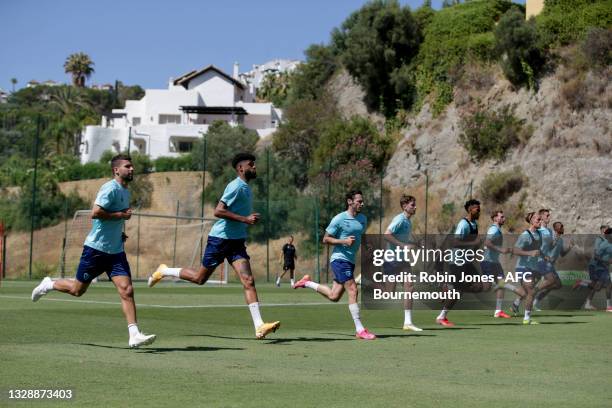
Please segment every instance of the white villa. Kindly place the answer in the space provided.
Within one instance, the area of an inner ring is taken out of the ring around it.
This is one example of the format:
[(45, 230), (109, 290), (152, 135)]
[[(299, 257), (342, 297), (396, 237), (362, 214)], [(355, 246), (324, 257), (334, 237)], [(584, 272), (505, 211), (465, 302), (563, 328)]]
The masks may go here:
[(282, 119), (282, 111), (269, 103), (255, 103), (255, 85), (238, 74), (238, 64), (234, 64), (233, 75), (229, 75), (213, 65), (187, 73), (175, 79), (170, 79), (167, 89), (147, 89), (143, 98), (139, 100), (127, 100), (124, 109), (114, 109), (110, 115), (102, 117), (102, 123), (98, 126), (87, 126), (82, 134), (81, 149), (81, 163), (98, 161), (105, 150), (117, 152), (128, 150), (147, 154), (153, 159), (164, 156), (174, 157), (191, 150), (194, 142), (207, 132), (210, 124), (215, 121), (222, 120), (232, 125), (240, 124), (250, 129), (256, 130), (261, 138), (274, 132)]
[(293, 72), (302, 61), (296, 60), (275, 59), (260, 65), (253, 65), (253, 70), (239, 74), (240, 79), (244, 82), (254, 85), (257, 90), (264, 78), (269, 75), (279, 75), (280, 73)]

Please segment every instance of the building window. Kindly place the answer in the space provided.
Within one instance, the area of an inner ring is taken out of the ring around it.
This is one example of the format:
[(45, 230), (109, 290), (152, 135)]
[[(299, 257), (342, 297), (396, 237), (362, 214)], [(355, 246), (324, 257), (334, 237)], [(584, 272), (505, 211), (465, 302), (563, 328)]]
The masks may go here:
[(139, 126), (141, 123), (141, 118), (139, 117), (133, 117), (132, 120), (132, 125), (135, 126)]
[(184, 153), (191, 152), (193, 148), (193, 142), (181, 141), (179, 141), (178, 144), (178, 152), (180, 153)]
[(159, 117), (159, 124), (180, 124), (181, 122), (181, 117), (180, 115), (166, 114), (160, 114)]

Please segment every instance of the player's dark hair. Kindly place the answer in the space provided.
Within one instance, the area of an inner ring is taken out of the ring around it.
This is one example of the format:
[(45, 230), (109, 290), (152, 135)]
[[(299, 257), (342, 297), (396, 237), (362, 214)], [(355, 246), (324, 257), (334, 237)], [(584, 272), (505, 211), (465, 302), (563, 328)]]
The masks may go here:
[(491, 214), (490, 216), (492, 221), (499, 213), (503, 213), (503, 210), (497, 209), (499, 210), (494, 210)]
[(531, 219), (535, 216), (536, 212), (529, 212), (526, 216), (525, 221), (529, 224), (531, 223)]
[(611, 235), (612, 233), (612, 228), (608, 227), (604, 232), (605, 235)]
[(467, 200), (464, 206), (465, 211), (468, 211), (471, 206), (476, 205), (480, 205), (480, 203), (478, 200), (474, 199)]
[(410, 195), (403, 194), (400, 199), (400, 206), (403, 210), (404, 205), (407, 204), (411, 202), (415, 202), (416, 204), (416, 198)]
[(545, 213), (550, 214), (551, 210), (549, 209), (543, 208), (538, 211), (539, 216), (540, 215), (543, 215)]
[(563, 226), (563, 224), (561, 222), (557, 221), (553, 223), (553, 229), (555, 229), (556, 230), (558, 225)]
[(250, 153), (243, 152), (235, 155), (231, 163), (233, 168), (235, 169), (240, 162), (247, 160), (251, 161), (255, 161), (257, 159), (254, 155)]
[[(352, 190), (348, 192), (347, 192), (345, 196), (345, 199), (348, 201), (349, 199), (352, 200), (354, 199), (355, 195), (360, 194), (358, 195), (363, 195), (361, 191), (359, 190)], [(346, 207), (348, 208), (348, 202), (347, 203)]]
[(112, 158), (110, 162), (111, 166), (111, 170), (119, 166), (119, 162), (122, 161), (128, 161), (132, 162), (132, 158), (129, 155), (125, 154), (118, 154)]

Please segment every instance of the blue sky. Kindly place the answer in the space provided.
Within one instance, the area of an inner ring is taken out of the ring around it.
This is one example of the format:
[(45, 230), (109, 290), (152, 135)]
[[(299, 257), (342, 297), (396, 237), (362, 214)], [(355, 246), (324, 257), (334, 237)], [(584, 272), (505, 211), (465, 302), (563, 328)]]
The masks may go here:
[[(310, 44), (328, 42), (331, 29), (340, 25), (349, 14), (364, 5), (367, 0), (321, 0), (297, 1), (281, 0), (235, 1), (187, 0), (178, 1), (138, 0), (100, 0), (96, 1), (74, 0), (0, 0), (0, 88), (11, 90), (10, 78), (18, 78), (17, 88), (24, 86), (29, 80), (70, 82), (63, 70), (63, 63), (69, 54), (80, 51), (89, 54), (95, 64), (95, 72), (90, 83), (113, 83), (117, 78), (127, 84), (138, 84), (146, 88), (165, 88), (169, 78), (209, 64), (214, 64), (230, 73), (234, 61), (239, 61), (241, 72), (274, 58), (303, 59), (303, 52)], [(422, 4), (422, 0), (400, 0), (401, 4), (416, 8)], [(433, 8), (439, 8), (443, 0), (433, 0)]]

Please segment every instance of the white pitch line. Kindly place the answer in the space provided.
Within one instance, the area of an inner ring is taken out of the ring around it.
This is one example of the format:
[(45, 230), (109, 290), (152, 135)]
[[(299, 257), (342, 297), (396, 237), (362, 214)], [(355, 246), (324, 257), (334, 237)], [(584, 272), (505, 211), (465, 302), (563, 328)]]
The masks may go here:
[[(235, 304), (213, 305), (169, 305), (147, 304), (137, 303), (137, 307), (165, 308), (172, 309), (207, 308), (240, 308), (247, 306), (244, 304)], [(268, 304), (259, 302), (262, 307), (282, 307), (305, 306), (320, 306), (346, 304), (346, 303), (321, 302), (311, 303), (274, 303)], [(119, 302), (103, 301), (68, 299), (62, 299), (46, 298), (41, 300), (47, 301), (66, 302), (84, 303), (91, 304), (120, 305), (122, 304)], [(12, 296), (6, 295), (0, 295), (0, 298), (24, 300), (28, 300), (31, 301), (31, 298), (27, 297)]]

